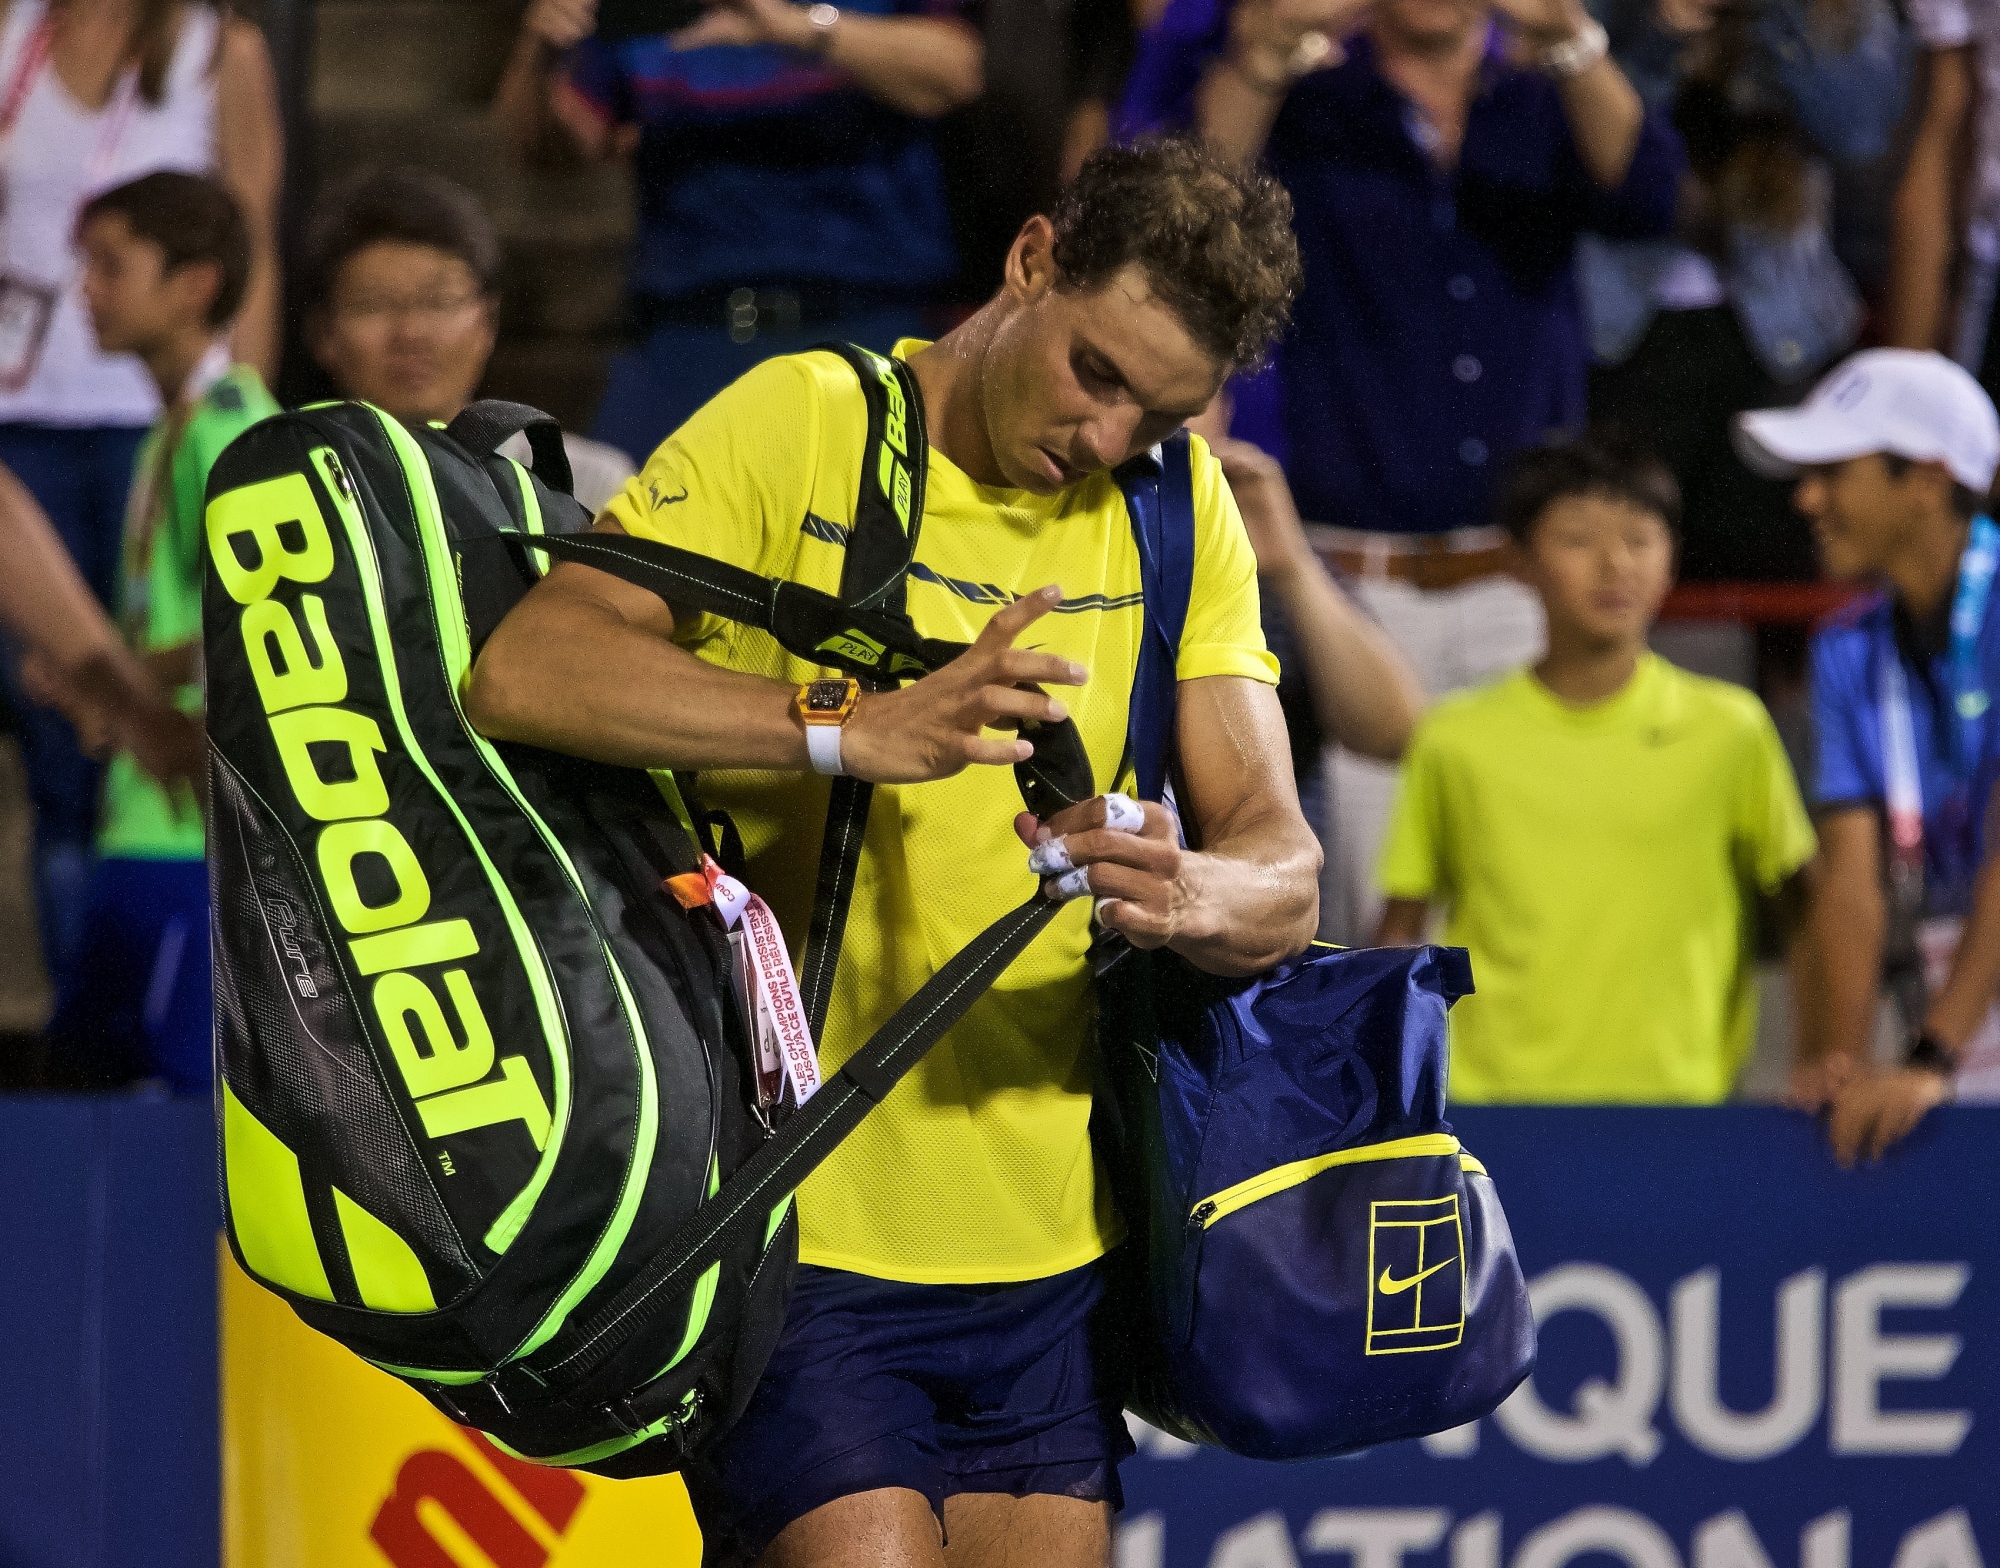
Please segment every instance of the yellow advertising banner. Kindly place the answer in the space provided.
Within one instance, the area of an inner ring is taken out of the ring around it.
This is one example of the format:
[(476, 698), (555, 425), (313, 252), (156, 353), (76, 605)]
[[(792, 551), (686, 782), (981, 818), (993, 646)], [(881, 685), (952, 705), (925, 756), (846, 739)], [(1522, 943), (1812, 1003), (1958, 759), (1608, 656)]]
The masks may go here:
[(678, 1477), (617, 1481), (515, 1461), (442, 1416), (414, 1392), (303, 1325), (284, 1304), (243, 1275), (224, 1245), (221, 1250), (224, 1568), (575, 1568), (697, 1568), (700, 1539)]

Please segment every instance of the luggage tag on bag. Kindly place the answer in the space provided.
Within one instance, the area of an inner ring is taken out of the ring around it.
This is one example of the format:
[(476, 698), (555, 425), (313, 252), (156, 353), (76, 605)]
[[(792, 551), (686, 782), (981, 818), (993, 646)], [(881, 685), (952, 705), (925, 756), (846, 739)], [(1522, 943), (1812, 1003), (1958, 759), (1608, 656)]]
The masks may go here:
[(760, 1111), (778, 1104), (784, 1080), (791, 1083), (795, 1104), (803, 1106), (820, 1087), (821, 1079), (815, 1048), (780, 926), (766, 903), (704, 854), (701, 871), (670, 878), (665, 885), (685, 907), (712, 904), (728, 930), (732, 953), (732, 977), (751, 1041)]
[(17, 393), (28, 384), (36, 371), (60, 294), (54, 288), (34, 283), (13, 275), (0, 275), (0, 390)]
[[(18, 392), (27, 386), (36, 372), (62, 288), (9, 273), (0, 273), (0, 391)], [(140, 92), (138, 67), (129, 67), (118, 80), (104, 112), (98, 139), (83, 169), (85, 195), (97, 195), (109, 181), (120, 142), (134, 112)], [(28, 38), (0, 102), (0, 152), (10, 149), (14, 130), (40, 72), (48, 62), (54, 29), (46, 18)], [(4, 171), (0, 171), (0, 210), (8, 199)]]

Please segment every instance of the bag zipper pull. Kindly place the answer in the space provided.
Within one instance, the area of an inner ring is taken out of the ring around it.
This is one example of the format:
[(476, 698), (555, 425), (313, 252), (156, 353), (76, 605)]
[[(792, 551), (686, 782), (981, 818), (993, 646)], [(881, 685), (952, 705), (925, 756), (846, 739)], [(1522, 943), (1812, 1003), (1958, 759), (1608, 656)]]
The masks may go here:
[(336, 486), (349, 501), (356, 501), (356, 491), (352, 481), (335, 453), (328, 449), (324, 459), (325, 466)]
[(1193, 1208), (1187, 1219), (1188, 1241), (1181, 1254), (1180, 1271), (1169, 1328), (1173, 1342), (1187, 1344), (1192, 1336), (1192, 1320), (1197, 1292), (1200, 1262), (1207, 1223), (1214, 1215), (1218, 1206), (1211, 1200), (1204, 1200)]

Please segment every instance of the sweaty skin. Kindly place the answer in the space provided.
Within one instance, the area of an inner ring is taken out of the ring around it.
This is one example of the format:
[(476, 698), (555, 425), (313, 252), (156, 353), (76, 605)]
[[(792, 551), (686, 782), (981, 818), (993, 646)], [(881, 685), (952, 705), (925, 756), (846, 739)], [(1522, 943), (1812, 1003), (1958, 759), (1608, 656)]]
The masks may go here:
[[(1050, 223), (1035, 217), (1014, 241), (1000, 293), (965, 324), (912, 359), (933, 447), (977, 482), (1049, 495), (1151, 447), (1211, 402), (1228, 368), (1200, 349), (1135, 267), (1090, 290), (1059, 286)], [(1142, 832), (1105, 832), (1101, 797), (1039, 822), (1024, 813), (1014, 823), (1025, 844), (1063, 835), (1105, 922), (1142, 947), (1168, 946), (1213, 973), (1251, 973), (1305, 947), (1316, 924), (1319, 848), (1298, 810), (1284, 725), (1273, 688), (1245, 677), (1217, 676), (1180, 683), (1178, 752), (1189, 849), (1180, 847), (1162, 806), (1149, 804)], [(528, 594), (488, 641), (469, 685), (467, 713), (485, 733), (629, 765), (806, 771), (809, 757), (791, 686), (710, 665), (671, 643), (676, 612), (651, 595), (584, 566), (561, 564)], [(1083, 685), (1089, 671), (1020, 645), (1063, 595), (1051, 584), (997, 611), (966, 655), (897, 691), (865, 694), (842, 733), (842, 763), (860, 778), (913, 784), (948, 777), (970, 766), (1008, 766), (1033, 750), (1006, 726), (1061, 715), (1060, 688)], [(966, 1494), (946, 1499), (947, 1547), (926, 1499), (910, 1489), (884, 1488), (838, 1499), (793, 1521), (763, 1554), (759, 1568), (1091, 1568), (1111, 1561), (1110, 1505), (1049, 1495)]]

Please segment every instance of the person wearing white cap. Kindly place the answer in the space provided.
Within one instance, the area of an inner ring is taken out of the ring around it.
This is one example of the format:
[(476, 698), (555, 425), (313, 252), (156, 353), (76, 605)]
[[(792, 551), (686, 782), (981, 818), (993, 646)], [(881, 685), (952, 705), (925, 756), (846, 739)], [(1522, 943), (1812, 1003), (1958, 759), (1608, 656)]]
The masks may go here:
[[(1811, 671), (1817, 754), (1810, 790), (1822, 844), (1819, 884), (1800, 958), (1801, 1066), (1793, 1073), (1795, 1099), (1829, 1113), (1834, 1151), (1843, 1164), (1879, 1156), (1947, 1097), (2000, 1099), (2000, 1025), (1992, 1005), (2000, 985), (2000, 870), (1987, 824), (2000, 769), (2000, 616), (1991, 605), (2000, 534), (1984, 509), (2000, 458), (2000, 415), (1972, 375), (1938, 353), (1879, 348), (1854, 355), (1827, 376), (1800, 407), (1739, 415), (1735, 437), (1745, 460), (1764, 473), (1798, 478), (1795, 503), (1811, 524), (1829, 576), (1872, 581), (1885, 590), (1833, 616), (1813, 637)], [(1884, 985), (1895, 997), (1911, 1038), (1902, 1067), (1884, 1074), (1867, 1065)]]

